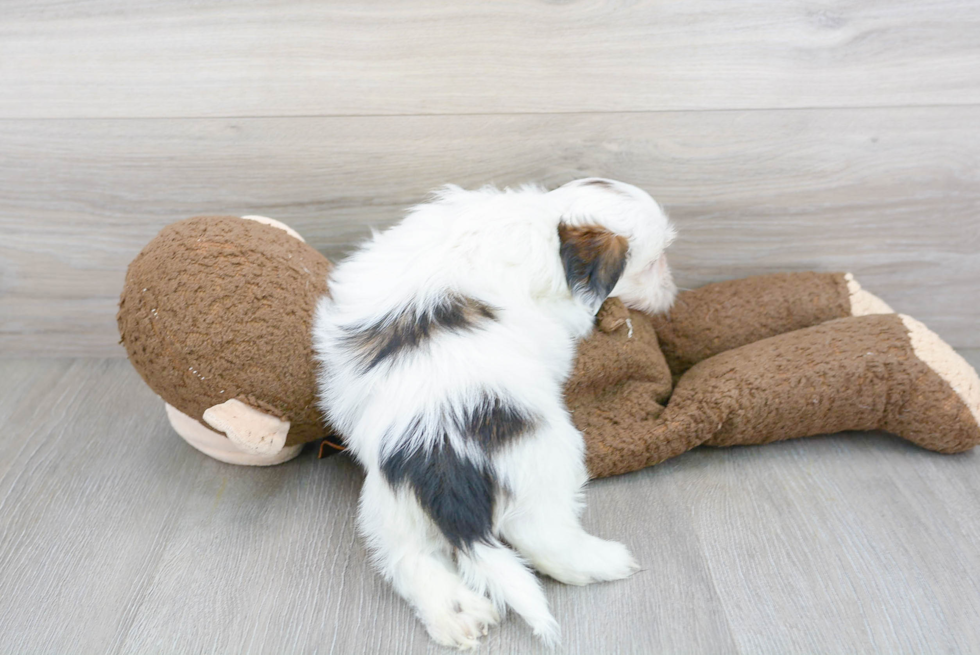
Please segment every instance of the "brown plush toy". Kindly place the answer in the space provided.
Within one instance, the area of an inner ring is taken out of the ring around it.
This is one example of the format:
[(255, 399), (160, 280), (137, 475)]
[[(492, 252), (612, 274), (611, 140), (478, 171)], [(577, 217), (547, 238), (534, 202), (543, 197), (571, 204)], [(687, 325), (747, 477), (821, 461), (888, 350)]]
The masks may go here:
[(305, 443), (325, 437), (324, 424), (315, 403), (315, 364), (309, 335), (316, 301), (325, 293), (331, 263), (286, 225), (263, 217), (199, 216), (166, 226), (129, 265), (117, 319), (122, 342), (133, 365), (150, 387), (166, 402), (167, 415), (174, 429), (194, 447), (219, 460), (234, 464), (266, 465), (280, 463), (298, 455)]
[(761, 276), (710, 285), (680, 294), (669, 315), (653, 317), (627, 309), (615, 298), (606, 302), (599, 313), (596, 333), (582, 344), (573, 375), (565, 392), (575, 422), (586, 438), (588, 468), (594, 477), (615, 475), (652, 465), (700, 445), (724, 446), (754, 444), (842, 431), (885, 430), (932, 451), (951, 453), (967, 450), (980, 443), (980, 381), (971, 366), (935, 334), (911, 317), (893, 313), (882, 301), (862, 290), (849, 274), (794, 273)]
[[(936, 335), (910, 317), (898, 315), (845, 274), (796, 273), (764, 276), (716, 284), (680, 294), (670, 315), (655, 318), (628, 309), (612, 298), (600, 310), (594, 335), (582, 343), (574, 372), (566, 388), (568, 407), (585, 437), (589, 470), (594, 478), (623, 473), (654, 464), (703, 444), (716, 446), (758, 443), (846, 430), (887, 430), (935, 452), (959, 452), (980, 443), (980, 381), (971, 367)], [(283, 224), (259, 217), (195, 217), (166, 227), (130, 265), (120, 303), (118, 325), (131, 362), (150, 387), (165, 400), (172, 425), (191, 445), (220, 460), (240, 464), (275, 464), (295, 456), (306, 442), (322, 439), (321, 454), (343, 448), (328, 430), (315, 405), (315, 367), (309, 335), (315, 301), (325, 293), (330, 263)]]

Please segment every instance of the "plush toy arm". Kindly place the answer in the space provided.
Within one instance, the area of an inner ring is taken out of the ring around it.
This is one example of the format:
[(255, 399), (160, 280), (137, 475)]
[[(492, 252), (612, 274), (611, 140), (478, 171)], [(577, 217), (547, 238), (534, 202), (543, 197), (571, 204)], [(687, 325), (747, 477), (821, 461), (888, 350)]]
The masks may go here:
[[(671, 375), (657, 341), (657, 336), (647, 315), (627, 308), (617, 298), (609, 298), (601, 307), (596, 318), (596, 331), (579, 345), (575, 368), (565, 387), (565, 401), (577, 422), (603, 416), (603, 406), (607, 399), (614, 396), (622, 403), (626, 397), (634, 398), (637, 412), (659, 412), (670, 395), (672, 387)], [(605, 427), (618, 434), (614, 425)]]
[[(947, 453), (964, 451), (980, 443), (980, 380), (973, 369), (935, 334), (910, 317), (890, 314), (845, 318), (752, 343), (701, 361), (681, 377), (667, 406), (663, 411), (648, 397), (645, 413), (625, 392), (609, 393), (596, 413), (574, 416), (586, 439), (588, 468), (594, 477), (624, 473), (663, 461), (702, 444), (721, 446), (753, 444), (841, 431), (886, 430), (927, 449)], [(614, 429), (603, 429), (604, 423), (614, 422)]]
[(667, 315), (653, 317), (653, 323), (669, 366), (676, 377), (695, 364), (716, 354), (766, 338), (812, 326), (834, 319), (855, 315), (888, 313), (892, 311), (884, 302), (862, 289), (849, 273), (782, 273), (752, 277), (713, 284), (679, 294), (671, 311)]

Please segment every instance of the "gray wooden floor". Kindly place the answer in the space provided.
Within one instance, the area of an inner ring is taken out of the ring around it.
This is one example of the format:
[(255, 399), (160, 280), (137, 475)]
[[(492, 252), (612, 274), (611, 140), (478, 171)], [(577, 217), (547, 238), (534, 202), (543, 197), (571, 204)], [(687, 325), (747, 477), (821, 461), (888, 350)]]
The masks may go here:
[[(310, 451), (291, 463), (269, 469), (235, 468), (207, 459), (183, 443), (167, 426), (161, 404), (123, 359), (0, 359), (0, 653), (408, 653), (447, 652), (432, 645), (405, 605), (370, 570), (352, 524), (361, 473), (345, 456), (319, 462)], [(846, 434), (749, 448), (699, 450), (636, 474), (594, 482), (588, 490), (587, 526), (595, 533), (627, 542), (645, 569), (627, 581), (583, 588), (547, 583), (547, 593), (563, 629), (564, 653), (960, 653), (980, 650), (980, 452), (947, 457), (925, 452), (887, 435)], [(482, 653), (542, 653), (521, 620), (510, 617), (487, 638)], [(966, 356), (980, 365), (980, 350)]]

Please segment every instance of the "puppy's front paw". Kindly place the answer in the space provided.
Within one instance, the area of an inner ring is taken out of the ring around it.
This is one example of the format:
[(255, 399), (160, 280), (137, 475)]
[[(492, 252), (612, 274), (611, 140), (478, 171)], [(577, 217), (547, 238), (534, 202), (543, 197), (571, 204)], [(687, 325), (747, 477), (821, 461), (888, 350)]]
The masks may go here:
[(618, 542), (604, 540), (588, 535), (586, 539), (577, 545), (574, 553), (565, 561), (552, 566), (544, 572), (563, 583), (574, 585), (584, 585), (596, 582), (617, 580), (627, 578), (640, 568), (625, 545)]
[(460, 586), (453, 595), (450, 603), (423, 613), (421, 618), (431, 637), (440, 644), (465, 650), (478, 646), (480, 637), (486, 635), (490, 626), (496, 625), (501, 618), (489, 600), (472, 592), (468, 588)]

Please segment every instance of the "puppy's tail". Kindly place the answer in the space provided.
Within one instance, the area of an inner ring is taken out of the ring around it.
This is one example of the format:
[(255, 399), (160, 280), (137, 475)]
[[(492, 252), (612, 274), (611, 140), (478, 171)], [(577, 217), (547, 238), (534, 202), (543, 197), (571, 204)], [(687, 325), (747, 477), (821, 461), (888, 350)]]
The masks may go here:
[(534, 634), (550, 647), (556, 647), (560, 640), (560, 632), (558, 624), (549, 611), (548, 604), (539, 581), (514, 551), (508, 548), (492, 537), (489, 543), (477, 542), (458, 552), (458, 567), (461, 574), (470, 587), (489, 596), (502, 615), (505, 605), (509, 606), (529, 624)]

